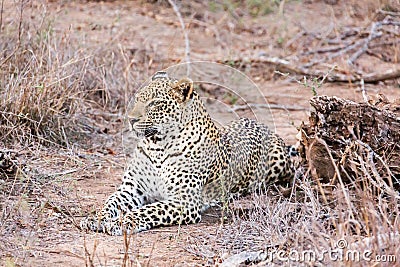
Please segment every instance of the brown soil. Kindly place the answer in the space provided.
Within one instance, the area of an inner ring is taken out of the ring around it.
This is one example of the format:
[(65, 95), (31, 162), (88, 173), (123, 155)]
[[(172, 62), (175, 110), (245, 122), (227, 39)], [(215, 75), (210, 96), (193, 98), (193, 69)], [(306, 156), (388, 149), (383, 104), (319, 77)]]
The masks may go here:
[[(124, 256), (128, 255), (128, 266), (195, 266), (214, 265), (215, 261), (205, 257), (207, 250), (200, 254), (191, 248), (197, 241), (198, 233), (218, 233), (220, 225), (219, 210), (210, 210), (198, 225), (178, 226), (151, 230), (131, 237), (129, 251), (125, 253), (124, 238), (91, 233), (82, 233), (72, 222), (78, 222), (87, 213), (99, 207), (120, 182), (125, 164), (121, 143), (118, 139), (119, 129), (114, 129), (111, 134), (112, 141), (107, 142), (103, 135), (100, 139), (102, 143), (92, 149), (74, 148), (75, 155), (71, 156), (65, 149), (37, 152), (33, 150), (22, 153), (19, 160), (49, 176), (36, 177), (31, 188), (24, 188), (20, 194), (31, 194), (26, 199), (19, 196), (9, 196), (8, 201), (18, 207), (19, 221), (15, 222), (18, 226), (14, 228), (10, 222), (0, 225), (9, 232), (0, 238), (1, 261), (4, 266), (86, 266), (90, 266), (90, 260), (96, 266), (122, 266)], [(221, 10), (213, 11), (209, 5), (194, 1), (193, 6), (183, 5), (181, 12), (189, 26), (189, 34), (192, 60), (220, 61), (241, 58), (254, 58), (261, 53), (277, 57), (290, 56), (301, 49), (301, 45), (318, 46), (295, 37), (302, 30), (323, 35), (333, 27), (337, 30), (346, 27), (363, 27), (369, 24), (374, 14), (374, 1), (361, 8), (356, 1), (339, 1), (333, 6), (321, 1), (286, 1), (281, 15), (277, 6), (271, 14), (253, 16), (242, 14), (240, 8), (232, 10), (233, 14)], [(143, 3), (146, 1), (76, 2), (62, 1), (58, 3), (50, 1), (47, 5), (50, 15), (54, 17), (53, 27), (58, 35), (69, 34), (71, 43), (77, 43), (85, 49), (122, 49), (131, 51), (131, 71), (141, 72), (134, 84), (139, 85), (155, 71), (183, 61), (185, 48), (183, 34), (176, 16), (166, 1), (149, 1), (155, 3)], [(310, 108), (309, 100), (313, 95), (313, 90), (292, 80), (296, 78), (301, 81), (302, 77), (293, 75), (291, 80), (273, 73), (275, 66), (249, 65), (243, 69), (257, 84), (270, 104), (281, 105), (287, 108), (272, 108), (276, 130), (290, 145), (296, 142), (297, 127), (308, 118)], [(357, 101), (363, 101), (359, 84), (335, 83), (325, 83), (316, 90), (319, 95), (333, 95)], [(367, 92), (371, 95), (382, 93), (392, 100), (400, 97), (398, 80), (365, 85)], [(397, 63), (392, 62), (375, 65), (370, 56), (364, 54), (358, 62), (359, 69), (375, 71)], [(343, 60), (339, 57), (338, 62), (343, 67)], [(13, 5), (6, 1), (6, 7)], [(51, 185), (46, 181), (51, 178)], [(220, 117), (224, 123), (226, 118)]]

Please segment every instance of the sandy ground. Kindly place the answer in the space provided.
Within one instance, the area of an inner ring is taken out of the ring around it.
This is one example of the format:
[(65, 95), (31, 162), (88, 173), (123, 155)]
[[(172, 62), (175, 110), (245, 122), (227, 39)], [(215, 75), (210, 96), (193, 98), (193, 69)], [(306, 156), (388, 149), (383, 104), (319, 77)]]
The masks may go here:
[[(3, 266), (90, 266), (90, 260), (96, 266), (121, 266), (125, 255), (128, 266), (194, 266), (215, 265), (213, 260), (205, 258), (206, 252), (196, 255), (196, 250), (190, 249), (198, 242), (207, 242), (195, 239), (200, 231), (217, 234), (220, 227), (219, 212), (214, 209), (205, 214), (202, 222), (196, 225), (178, 226), (153, 230), (130, 237), (128, 252), (123, 237), (111, 237), (103, 234), (83, 233), (72, 224), (74, 219), (77, 223), (85, 213), (99, 207), (109, 194), (113, 192), (121, 179), (125, 162), (121, 147), (114, 147), (115, 142), (102, 144), (91, 150), (76, 148), (73, 156), (61, 151), (55, 157), (51, 151), (46, 155), (34, 155), (34, 151), (27, 152), (26, 157), (30, 164), (40, 166), (44, 173), (53, 173), (55, 178), (51, 185), (44, 179), (31, 192), (44, 191), (33, 199), (25, 199), (26, 209), (19, 207), (19, 213), (25, 216), (17, 228), (10, 227), (7, 236), (3, 236), (7, 248), (1, 256)], [(184, 58), (185, 47), (181, 27), (173, 11), (167, 4), (145, 3), (133, 1), (84, 2), (48, 2), (48, 13), (54, 17), (53, 26), (55, 32), (60, 35), (68, 33), (71, 37), (70, 42), (75, 42), (87, 49), (118, 47), (132, 51), (131, 68), (136, 70), (140, 64), (148, 66), (139, 68), (143, 72), (136, 84), (140, 84), (157, 69), (162, 69), (179, 62)], [(255, 17), (243, 17), (239, 23), (226, 12), (216, 12), (205, 10), (188, 14), (188, 6), (182, 9), (186, 22), (190, 24), (189, 33), (192, 60), (228, 60), (243, 57), (255, 57), (261, 53), (273, 56), (286, 56), (292, 53), (289, 46), (282, 45), (280, 40), (297, 42), (294, 37), (301, 29), (322, 34), (335, 24), (337, 28), (344, 26), (364, 25), (368, 19), (351, 15), (354, 10), (344, 5), (328, 5), (321, 1), (312, 1), (312, 5), (290, 0), (284, 7), (284, 16), (277, 13)], [(272, 127), (290, 144), (294, 144), (298, 125), (307, 120), (310, 109), (308, 101), (313, 95), (312, 90), (292, 80), (273, 74), (274, 67), (269, 66), (256, 66), (244, 70), (260, 89), (263, 96), (273, 107), (261, 114), (273, 113)], [(334, 95), (362, 102), (362, 95), (357, 84), (327, 83), (316, 89), (318, 94)], [(391, 99), (400, 97), (398, 82), (367, 84), (366, 89), (371, 96), (382, 92)], [(234, 116), (226, 106), (213, 103), (213, 96), (204, 92), (204, 97), (215, 120), (223, 124)], [(9, 201), (17, 199), (10, 196)], [(14, 239), (5, 239), (11, 235)]]

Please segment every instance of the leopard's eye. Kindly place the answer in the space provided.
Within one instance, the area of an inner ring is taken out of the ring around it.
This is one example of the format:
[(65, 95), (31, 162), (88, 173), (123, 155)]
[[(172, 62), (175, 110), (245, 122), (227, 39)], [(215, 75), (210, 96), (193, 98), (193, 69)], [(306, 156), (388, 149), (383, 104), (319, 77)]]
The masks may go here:
[(132, 125), (136, 123), (141, 119), (138, 118), (130, 118), (129, 120), (131, 124)]
[(155, 99), (157, 100), (153, 100), (151, 101), (147, 104), (147, 108), (150, 109), (163, 105), (165, 101), (159, 100)]

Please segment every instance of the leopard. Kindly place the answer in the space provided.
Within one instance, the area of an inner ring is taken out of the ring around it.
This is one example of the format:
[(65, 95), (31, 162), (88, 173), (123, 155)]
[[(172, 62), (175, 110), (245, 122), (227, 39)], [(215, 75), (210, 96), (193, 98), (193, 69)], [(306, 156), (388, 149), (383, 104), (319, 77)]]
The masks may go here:
[(111, 235), (133, 234), (157, 227), (199, 223), (203, 212), (212, 206), (234, 195), (242, 196), (266, 188), (274, 183), (290, 181), (293, 176), (293, 169), (290, 158), (290, 153), (282, 138), (263, 124), (253, 119), (241, 118), (222, 128), (215, 123), (208, 112), (192, 80), (186, 77), (179, 79), (171, 77), (164, 71), (159, 71), (152, 76), (148, 83), (138, 90), (133, 101), (133, 108), (127, 113), (129, 129), (137, 142), (123, 176), (122, 182), (116, 191), (108, 197), (100, 211), (83, 219), (80, 224), (81, 229), (88, 231), (101, 232)]

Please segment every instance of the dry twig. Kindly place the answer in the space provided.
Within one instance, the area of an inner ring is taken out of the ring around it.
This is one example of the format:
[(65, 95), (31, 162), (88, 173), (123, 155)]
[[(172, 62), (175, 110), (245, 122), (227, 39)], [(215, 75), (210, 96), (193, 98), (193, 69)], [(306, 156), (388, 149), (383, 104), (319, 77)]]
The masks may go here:
[[(288, 72), (293, 74), (316, 77), (325, 77), (325, 80), (329, 82), (352, 82), (352, 83), (361, 81), (362, 78), (365, 83), (374, 83), (387, 80), (400, 78), (400, 66), (380, 73), (356, 74), (347, 75), (335, 73), (331, 73), (326, 77), (326, 71), (316, 70), (311, 70), (302, 66), (297, 66), (291, 62), (280, 58), (274, 57), (262, 57), (260, 58), (253, 59), (247, 60), (249, 59), (234, 60), (234, 62), (246, 62), (266, 64), (274, 65), (278, 71), (283, 72), (283, 73)], [(225, 61), (218, 61), (223, 63), (227, 61)]]
[(190, 44), (187, 30), (181, 14), (178, 7), (174, 1), (172, 0), (168, 0), (178, 18), (184, 35), (185, 43), (185, 60), (187, 64), (187, 75), (189, 78), (190, 74)]
[(396, 12), (388, 11), (380, 9), (379, 8), (377, 12), (385, 15), (395, 16), (399, 16), (400, 18), (400, 12)]
[(367, 38), (358, 42), (357, 41), (357, 45), (361, 45), (361, 48), (354, 53), (353, 54), (347, 61), (349, 65), (353, 65), (356, 60), (364, 53), (368, 50), (369, 45), (372, 40), (382, 36), (382, 32), (379, 32), (379, 28), (380, 30), (383, 25), (394, 25), (399, 26), (400, 22), (392, 21), (385, 19), (384, 21), (376, 22), (372, 23), (371, 29)]
[(251, 103), (247, 103), (249, 104), (241, 105), (234, 105), (231, 109), (230, 107), (229, 112), (235, 112), (240, 110), (244, 110), (248, 109), (257, 108), (276, 109), (280, 109), (289, 111), (290, 110), (301, 111), (308, 110), (304, 108), (304, 107), (292, 105), (291, 106), (275, 104), (263, 104)]
[(361, 78), (360, 85), (362, 93), (363, 99), (367, 104), (368, 102), (368, 95), (367, 95), (364, 83), (364, 80), (362, 79)]
[(1, 0), (0, 16), (0, 33), (2, 32), (3, 20), (4, 3), (4, 0)]

